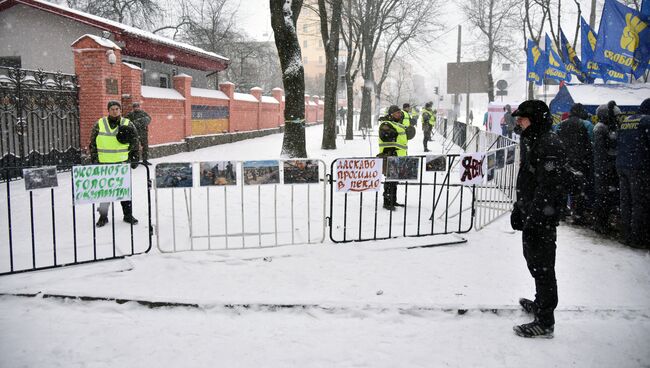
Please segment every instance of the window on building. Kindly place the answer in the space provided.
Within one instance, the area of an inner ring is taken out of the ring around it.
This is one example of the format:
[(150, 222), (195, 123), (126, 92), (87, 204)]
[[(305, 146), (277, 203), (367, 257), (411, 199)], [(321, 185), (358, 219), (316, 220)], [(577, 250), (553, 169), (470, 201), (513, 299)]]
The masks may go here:
[(309, 29), (309, 28), (308, 24), (303, 24), (303, 32), (307, 33)]
[(0, 57), (0, 66), (5, 67), (10, 67), (21, 68), (21, 57), (19, 56), (4, 56)]
[(308, 48), (308, 42), (309, 41), (305, 40), (303, 42), (303, 48)]
[(159, 76), (159, 83), (160, 83), (159, 87), (164, 88), (170, 88), (170, 78), (168, 74), (160, 73)]
[(510, 71), (511, 69), (511, 64), (509, 63), (505, 63), (503, 64), (502, 65), (502, 71)]

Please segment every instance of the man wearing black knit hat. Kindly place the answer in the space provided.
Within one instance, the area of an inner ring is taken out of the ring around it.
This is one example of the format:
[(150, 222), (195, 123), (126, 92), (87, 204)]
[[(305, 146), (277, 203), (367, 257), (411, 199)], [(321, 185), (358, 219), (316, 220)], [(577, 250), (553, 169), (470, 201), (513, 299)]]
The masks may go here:
[[(129, 120), (121, 116), (121, 104), (117, 101), (109, 101), (107, 106), (109, 115), (99, 119), (94, 126), (91, 132), (89, 148), (92, 163), (116, 163), (131, 162), (132, 168), (137, 167), (137, 163), (139, 159), (139, 142), (137, 132)], [(132, 216), (132, 204), (130, 200), (128, 201), (121, 201), (122, 210), (124, 215), (123, 220), (132, 225), (138, 224), (138, 220)], [(109, 203), (100, 203), (98, 210), (100, 217), (96, 224), (97, 227), (102, 227), (108, 223), (108, 215)]]
[(520, 325), (513, 327), (516, 334), (523, 337), (535, 337), (552, 338), (554, 330), (554, 311), (558, 303), (557, 283), (555, 275), (556, 231), (566, 201), (563, 176), (566, 171), (565, 153), (561, 142), (555, 134), (551, 132), (552, 122), (549, 108), (543, 101), (529, 100), (522, 103), (511, 115), (516, 118), (517, 126), (521, 133), (520, 152), (520, 164), (516, 187), (517, 199), (511, 215), (511, 222), (513, 229), (522, 231), (523, 252), (529, 271), (535, 280), (536, 294), (534, 300), (522, 298), (519, 302), (526, 312), (534, 315), (534, 322)]

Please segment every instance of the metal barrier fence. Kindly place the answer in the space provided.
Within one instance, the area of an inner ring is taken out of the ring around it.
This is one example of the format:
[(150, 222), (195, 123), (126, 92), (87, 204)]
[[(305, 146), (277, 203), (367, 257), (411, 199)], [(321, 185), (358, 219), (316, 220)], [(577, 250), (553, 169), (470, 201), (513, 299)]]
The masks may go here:
[[(474, 212), (474, 189), (457, 183), (453, 175), (452, 170), (459, 155), (446, 155), (443, 171), (425, 171), (426, 156), (408, 156), (419, 160), (417, 181), (397, 181), (397, 202), (406, 205), (394, 211), (383, 209), (383, 198), (381, 192), (337, 192), (335, 188), (338, 180), (334, 177), (337, 163), (341, 158), (334, 160), (331, 165), (330, 186), (330, 239), (336, 243), (387, 239), (399, 237), (412, 237), (469, 232), (472, 227)], [(384, 190), (387, 182), (383, 181)]]
[(287, 163), (295, 160), (278, 160), (278, 170), (267, 175), (273, 176), (272, 184), (245, 184), (245, 175), (249, 180), (252, 174), (243, 167), (246, 162), (234, 162), (230, 179), (214, 186), (213, 179), (194, 186), (210, 173), (210, 168), (201, 169), (201, 162), (186, 163), (191, 169), (192, 183), (187, 188), (165, 186), (161, 163), (156, 166), (156, 199), (157, 247), (162, 252), (172, 252), (227, 249), (244, 249), (274, 247), (286, 245), (322, 243), (325, 237), (325, 226), (326, 166), (322, 160), (305, 160), (317, 165), (318, 172), (315, 177), (300, 183), (293, 174), (289, 180)]
[(516, 179), (518, 171), (519, 155), (519, 147), (516, 141), (495, 133), (484, 131), (477, 127), (460, 122), (448, 124), (447, 119), (442, 118), (442, 123), (436, 126), (437, 131), (446, 139), (443, 145), (448, 153), (454, 145), (465, 152), (484, 152), (488, 155), (492, 153), (496, 155), (498, 151), (506, 151), (505, 155), (506, 161), (503, 167), (494, 169), (491, 180), (487, 180), (484, 184), (476, 186), (476, 206), (475, 229), (480, 230), (498, 218), (510, 212), (516, 199), (515, 192)]
[[(0, 243), (0, 276), (5, 275), (109, 260), (148, 252), (152, 247), (151, 230), (151, 204), (149, 170), (147, 166), (143, 165), (132, 171), (131, 180), (133, 214), (136, 218), (140, 217), (140, 224), (132, 225), (120, 221), (121, 214), (116, 215), (115, 203), (110, 206), (109, 223), (100, 229), (95, 226), (97, 220), (95, 204), (74, 205), (73, 175), (71, 171), (56, 173), (56, 168), (52, 170), (54, 176), (47, 178), (41, 177), (15, 181), (6, 180), (0, 187), (0, 196), (6, 199), (0, 206), (0, 229), (3, 229), (3, 239)], [(0, 170), (5, 179), (22, 168), (6, 167)], [(28, 189), (28, 185), (38, 184), (44, 180), (50, 180), (40, 189)], [(71, 170), (72, 165), (58, 169)]]

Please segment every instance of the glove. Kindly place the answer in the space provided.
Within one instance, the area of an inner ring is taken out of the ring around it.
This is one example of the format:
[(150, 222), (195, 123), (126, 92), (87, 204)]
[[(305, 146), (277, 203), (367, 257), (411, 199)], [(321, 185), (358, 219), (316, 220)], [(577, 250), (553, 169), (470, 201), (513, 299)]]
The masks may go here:
[(132, 169), (136, 169), (138, 167), (139, 163), (137, 162), (133, 162), (132, 164), (131, 162), (131, 167)]
[(514, 207), (511, 214), (510, 221), (511, 225), (513, 229), (519, 231), (523, 231), (524, 227), (524, 219), (518, 205), (515, 203)]

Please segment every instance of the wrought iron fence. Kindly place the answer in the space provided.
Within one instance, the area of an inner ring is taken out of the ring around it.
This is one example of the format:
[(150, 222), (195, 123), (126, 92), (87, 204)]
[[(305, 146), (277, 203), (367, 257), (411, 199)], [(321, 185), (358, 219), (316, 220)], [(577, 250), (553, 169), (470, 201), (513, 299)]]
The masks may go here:
[(47, 165), (66, 167), (81, 162), (78, 97), (78, 89), (76, 76), (66, 74), (24, 69), (0, 67), (0, 168), (18, 168), (5, 174), (3, 179), (20, 177), (20, 168)]

